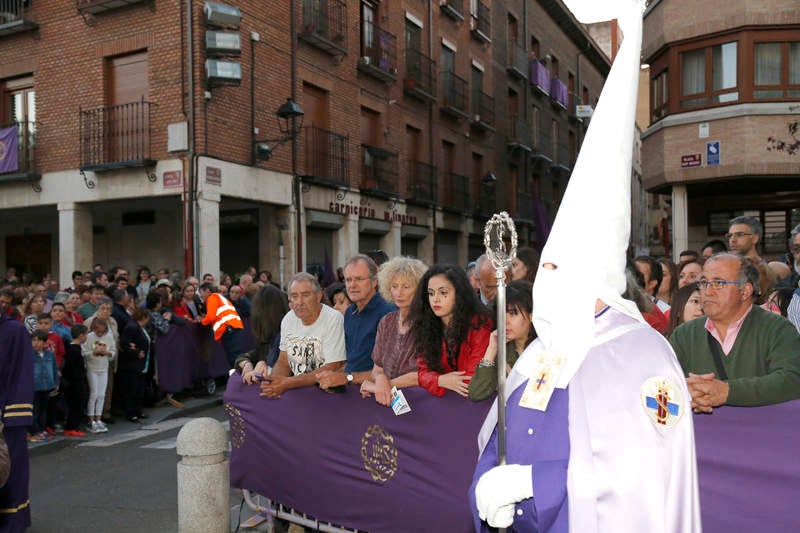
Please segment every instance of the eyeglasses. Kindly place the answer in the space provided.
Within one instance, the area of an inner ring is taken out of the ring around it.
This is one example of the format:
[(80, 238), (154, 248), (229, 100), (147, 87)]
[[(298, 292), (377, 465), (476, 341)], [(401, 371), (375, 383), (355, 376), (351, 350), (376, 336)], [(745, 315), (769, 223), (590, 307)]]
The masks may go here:
[(752, 233), (739, 232), (735, 232), (733, 233), (726, 233), (725, 236), (726, 240), (731, 240), (732, 238), (736, 238), (738, 239), (747, 236), (751, 236), (754, 234)]
[(800, 244), (796, 244), (798, 245), (792, 245), (790, 246), (790, 250), (792, 253), (796, 253), (800, 252)]
[(724, 288), (728, 285), (741, 285), (746, 282), (741, 281), (713, 280), (702, 279), (696, 282), (700, 290), (706, 290), (710, 287), (716, 290), (720, 290)]
[(350, 278), (345, 278), (345, 283), (348, 284), (360, 283), (368, 280), (372, 278), (366, 277), (352, 277)]

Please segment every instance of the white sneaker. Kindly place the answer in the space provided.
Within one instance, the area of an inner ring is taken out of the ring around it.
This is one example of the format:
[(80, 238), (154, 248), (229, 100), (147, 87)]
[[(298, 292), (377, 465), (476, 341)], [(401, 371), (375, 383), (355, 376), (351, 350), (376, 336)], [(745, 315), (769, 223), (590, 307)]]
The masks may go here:
[(108, 432), (108, 429), (105, 423), (100, 420), (99, 420), (95, 423), (97, 423), (98, 432), (105, 433), (103, 432)]
[(99, 431), (97, 421), (92, 421), (90, 427), (87, 427), (87, 430), (91, 433), (98, 433)]

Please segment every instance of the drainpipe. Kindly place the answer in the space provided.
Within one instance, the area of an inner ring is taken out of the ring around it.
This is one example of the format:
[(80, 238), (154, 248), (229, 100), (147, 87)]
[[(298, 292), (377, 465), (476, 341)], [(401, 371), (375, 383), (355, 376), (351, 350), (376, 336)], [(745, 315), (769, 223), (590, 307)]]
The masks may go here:
[[(433, 125), (434, 103), (429, 101), (428, 108), (428, 124), (429, 150), (431, 165), (433, 166), (435, 162), (434, 150)], [(438, 263), (437, 236), (437, 225), (436, 221), (437, 213), (437, 202), (433, 201), (433, 217), (432, 221), (433, 263)], [(430, 60), (433, 61), (433, 13), (432, 2), (428, 2), (428, 11), (429, 55)], [(433, 186), (433, 195), (435, 199), (438, 191), (438, 172), (437, 179)], [(438, 77), (434, 77), (433, 82), (435, 91), (438, 84)]]
[(193, 75), (194, 71), (193, 42), (193, 0), (187, 0), (186, 6), (187, 38), (186, 52), (187, 58), (188, 97), (189, 101), (187, 118), (188, 140), (188, 151), (186, 165), (186, 178), (184, 182), (184, 228), (185, 238), (184, 261), (184, 272), (186, 276), (193, 274), (197, 259), (197, 253), (195, 217), (196, 207), (195, 154), (194, 130), (195, 126), (195, 87)]
[[(305, 270), (303, 260), (303, 251), (302, 202), (300, 178), (297, 171), (297, 136), (293, 135), (292, 142), (291, 166), (293, 186), (293, 194), (296, 211), (296, 272), (301, 272)], [(290, 46), (291, 56), (291, 98), (297, 103), (296, 86), (296, 55), (297, 51), (296, 46), (296, 0), (291, 0), (290, 7), (290, 36), (291, 42)], [(296, 126), (296, 119), (293, 117), (291, 126), (293, 134)]]

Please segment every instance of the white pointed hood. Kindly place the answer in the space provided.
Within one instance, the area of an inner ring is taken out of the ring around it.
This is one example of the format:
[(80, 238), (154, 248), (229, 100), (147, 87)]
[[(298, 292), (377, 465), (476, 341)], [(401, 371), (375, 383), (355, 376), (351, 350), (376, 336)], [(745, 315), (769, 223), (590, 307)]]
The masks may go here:
[[(621, 296), (626, 287), (625, 264), (630, 232), (631, 200), (631, 170), (640, 64), (642, 25), (642, 2), (628, 1), (619, 17), (623, 41), (604, 86), (547, 242), (543, 249), (533, 291), (532, 321), (547, 353), (565, 356), (566, 362), (558, 381), (558, 387), (564, 387), (581, 365), (590, 347), (594, 332), (596, 299), (643, 322), (642, 317), (635, 305)], [(555, 270), (544, 268), (547, 264), (557, 265)]]

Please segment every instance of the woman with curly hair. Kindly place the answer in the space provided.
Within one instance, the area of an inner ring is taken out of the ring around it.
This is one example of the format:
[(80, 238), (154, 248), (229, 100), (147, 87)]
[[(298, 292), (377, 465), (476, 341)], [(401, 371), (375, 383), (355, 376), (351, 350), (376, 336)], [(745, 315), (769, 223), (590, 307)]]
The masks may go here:
[[(510, 371), (516, 361), (525, 349), (537, 336), (531, 320), (532, 312), (532, 284), (525, 280), (517, 280), (509, 283), (506, 290), (506, 376)], [(472, 401), (482, 401), (492, 396), (497, 389), (497, 375), (496, 362), (498, 346), (497, 342), (498, 336), (496, 329), (491, 335), (489, 344), (483, 357), (479, 362), (469, 386), (469, 396)]]
[(489, 338), (494, 327), (489, 310), (483, 306), (472, 288), (464, 271), (455, 265), (434, 265), (421, 277), (411, 308), (412, 328), (416, 336), (415, 348), (418, 355), (418, 383), (435, 396), (443, 396), (446, 390), (451, 390), (464, 397), (468, 396), (469, 382), (489, 343)]
[(415, 336), (410, 318), (410, 309), (420, 280), (428, 267), (420, 260), (408, 257), (398, 256), (382, 264), (378, 273), (378, 284), (381, 295), (388, 302), (395, 304), (398, 309), (385, 315), (378, 325), (372, 357), (374, 364), (370, 377), (361, 384), (361, 395), (366, 398), (374, 394), (376, 402), (390, 407), (392, 386), (399, 388), (419, 385), (415, 344)]

